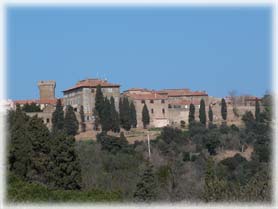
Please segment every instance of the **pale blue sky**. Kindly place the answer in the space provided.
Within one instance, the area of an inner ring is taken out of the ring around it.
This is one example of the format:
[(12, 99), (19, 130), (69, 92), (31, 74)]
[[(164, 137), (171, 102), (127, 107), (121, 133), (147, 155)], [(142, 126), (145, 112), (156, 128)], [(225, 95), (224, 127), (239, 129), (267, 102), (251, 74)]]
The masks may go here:
[(102, 7), (73, 8), (29, 7), (8, 7), (7, 16), (8, 97), (14, 99), (27, 99), (38, 98), (37, 80), (56, 80), (56, 96), (62, 97), (61, 91), (72, 86), (79, 80), (90, 77), (105, 77), (111, 82), (121, 84), (121, 91), (133, 87), (141, 87), (153, 89), (172, 88), (189, 88), (193, 90), (206, 90), (209, 95), (223, 97), (233, 90), (243, 94), (247, 93), (261, 97), (266, 91), (271, 89), (272, 30), (271, 7), (246, 7), (242, 8), (224, 7)]

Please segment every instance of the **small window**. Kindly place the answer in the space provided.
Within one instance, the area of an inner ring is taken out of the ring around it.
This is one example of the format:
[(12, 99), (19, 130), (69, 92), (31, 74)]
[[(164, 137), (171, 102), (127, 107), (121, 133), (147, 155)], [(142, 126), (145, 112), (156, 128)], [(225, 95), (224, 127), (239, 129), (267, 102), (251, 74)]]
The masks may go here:
[(165, 100), (163, 99), (162, 98), (161, 103), (165, 103)]
[(77, 108), (74, 108), (74, 111), (77, 112)]
[(91, 93), (94, 93), (95, 91), (95, 89), (91, 89)]
[(49, 118), (47, 118), (46, 121), (48, 124), (50, 122)]
[(141, 103), (144, 104), (145, 104), (145, 100), (141, 100)]
[(152, 108), (151, 111), (152, 115), (154, 112), (154, 110)]
[(171, 103), (170, 105), (169, 103), (168, 108), (172, 108)]
[(165, 113), (165, 109), (163, 107), (162, 112), (164, 115)]
[(87, 121), (89, 121), (89, 116), (87, 116)]
[(150, 103), (154, 103), (154, 100), (150, 100)]

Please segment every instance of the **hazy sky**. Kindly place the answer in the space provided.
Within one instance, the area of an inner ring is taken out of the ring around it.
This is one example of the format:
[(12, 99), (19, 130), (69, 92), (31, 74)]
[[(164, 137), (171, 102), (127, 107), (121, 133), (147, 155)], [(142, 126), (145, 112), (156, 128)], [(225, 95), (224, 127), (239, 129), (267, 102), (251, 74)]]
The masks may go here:
[(172, 88), (189, 88), (193, 90), (206, 90), (209, 95), (221, 97), (227, 95), (229, 91), (235, 90), (240, 94), (248, 93), (262, 97), (266, 90), (271, 90), (271, 72), (272, 66), (271, 41), (272, 35), (271, 8), (265, 7), (239, 8), (225, 7), (178, 7), (74, 7), (70, 8), (32, 7), (8, 7), (7, 16), (8, 97), (14, 99), (30, 99), (39, 97), (37, 81), (42, 80), (56, 80), (56, 96), (61, 97), (63, 90), (72, 86), (79, 80), (91, 77), (97, 77), (106, 78), (113, 83), (121, 83), (121, 91), (134, 87), (141, 87), (153, 89)]

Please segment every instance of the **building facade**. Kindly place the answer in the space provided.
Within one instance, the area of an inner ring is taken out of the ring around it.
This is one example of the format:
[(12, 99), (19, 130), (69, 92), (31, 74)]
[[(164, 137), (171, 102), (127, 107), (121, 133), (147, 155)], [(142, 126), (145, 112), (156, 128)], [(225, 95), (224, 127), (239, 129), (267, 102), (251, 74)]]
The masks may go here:
[(66, 105), (70, 105), (74, 108), (75, 112), (79, 112), (81, 105), (84, 109), (85, 119), (86, 122), (93, 122), (94, 118), (93, 117), (93, 111), (95, 107), (95, 103), (96, 91), (97, 86), (100, 85), (102, 91), (104, 96), (110, 99), (110, 97), (114, 97), (116, 109), (118, 110), (119, 108), (120, 89), (120, 85), (116, 84), (109, 83), (109, 82), (105, 80), (95, 79), (85, 79), (87, 80), (82, 80), (76, 83), (76, 85), (70, 88), (63, 91), (64, 96), (63, 101), (63, 103), (66, 107)]

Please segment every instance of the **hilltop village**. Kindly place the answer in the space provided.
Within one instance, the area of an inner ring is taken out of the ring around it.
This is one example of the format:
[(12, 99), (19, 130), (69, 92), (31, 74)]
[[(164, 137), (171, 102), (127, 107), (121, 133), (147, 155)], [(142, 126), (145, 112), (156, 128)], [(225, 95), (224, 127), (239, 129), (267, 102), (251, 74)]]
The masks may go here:
[[(143, 106), (146, 105), (149, 113), (149, 121), (148, 128), (158, 128), (166, 126), (184, 127), (188, 125), (190, 103), (195, 106), (195, 119), (199, 118), (200, 101), (203, 99), (205, 103), (206, 113), (211, 109), (213, 113), (213, 122), (220, 125), (223, 121), (221, 114), (221, 98), (210, 96), (204, 91), (193, 91), (189, 89), (171, 89), (153, 90), (142, 88), (132, 88), (120, 93), (120, 85), (108, 82), (107, 80), (95, 79), (88, 79), (79, 81), (73, 86), (67, 89), (63, 90), (63, 98), (60, 99), (64, 108), (68, 105), (72, 106), (76, 114), (78, 121), (81, 122), (80, 114), (79, 113), (82, 106), (84, 113), (84, 120), (86, 131), (92, 131), (95, 123), (94, 111), (95, 107), (96, 91), (97, 86), (100, 86), (104, 97), (110, 98), (114, 98), (116, 111), (119, 111), (119, 103), (120, 99), (126, 98), (134, 103), (136, 112), (137, 126), (138, 129), (143, 128), (142, 117)], [(39, 81), (38, 83), (40, 98), (31, 100), (14, 100), (11, 105), (14, 109), (17, 104), (22, 107), (27, 104), (34, 104), (39, 108), (39, 112), (32, 112), (26, 113), (30, 116), (37, 115), (44, 120), (47, 127), (51, 128), (52, 114), (55, 108), (58, 98), (55, 97), (55, 93), (56, 81)], [(227, 116), (226, 123), (240, 125), (242, 115), (247, 111), (255, 112), (255, 101), (260, 99), (253, 96), (230, 96), (225, 98), (227, 106)], [(209, 121), (209, 116), (206, 120)], [(81, 130), (81, 124), (79, 129)]]

